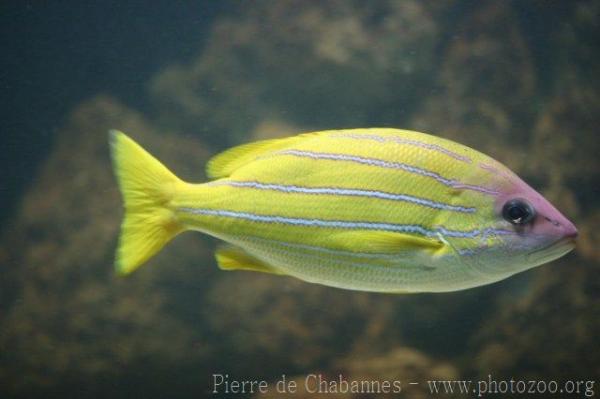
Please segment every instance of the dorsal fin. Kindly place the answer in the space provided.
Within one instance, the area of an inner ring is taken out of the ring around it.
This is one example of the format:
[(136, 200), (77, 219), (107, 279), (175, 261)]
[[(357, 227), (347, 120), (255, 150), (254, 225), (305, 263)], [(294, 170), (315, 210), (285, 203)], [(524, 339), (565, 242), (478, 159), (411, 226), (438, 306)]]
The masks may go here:
[(209, 178), (214, 179), (222, 178), (230, 176), (234, 171), (254, 160), (258, 157), (269, 153), (289, 147), (308, 138), (316, 136), (319, 133), (306, 133), (295, 136), (277, 139), (264, 140), (245, 144), (231, 148), (215, 156), (208, 161), (206, 169), (206, 173)]

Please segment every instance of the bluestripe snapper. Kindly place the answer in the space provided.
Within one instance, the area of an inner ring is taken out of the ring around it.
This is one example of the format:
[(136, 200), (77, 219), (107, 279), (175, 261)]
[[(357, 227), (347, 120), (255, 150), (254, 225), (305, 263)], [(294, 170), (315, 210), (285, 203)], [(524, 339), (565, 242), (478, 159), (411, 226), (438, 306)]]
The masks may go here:
[(323, 131), (241, 145), (228, 150), (208, 161), (207, 173), (211, 181), (201, 184), (185, 183), (122, 132), (110, 131), (113, 164), (124, 201), (125, 213), (115, 264), (118, 274), (126, 275), (138, 268), (178, 234), (188, 230), (196, 230), (226, 241), (216, 252), (217, 265), (226, 270), (247, 270), (292, 276), (305, 281), (347, 289), (388, 293), (443, 292), (465, 289), (495, 282), (562, 256), (573, 248), (577, 230), (556, 208), (502, 164), (479, 152), (454, 142), (419, 132), (384, 128)]

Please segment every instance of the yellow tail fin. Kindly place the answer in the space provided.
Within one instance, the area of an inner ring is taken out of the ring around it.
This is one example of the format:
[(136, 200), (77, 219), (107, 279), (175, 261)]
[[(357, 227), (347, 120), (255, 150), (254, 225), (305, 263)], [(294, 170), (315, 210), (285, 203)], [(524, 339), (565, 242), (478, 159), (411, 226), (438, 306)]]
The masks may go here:
[(115, 262), (116, 271), (123, 276), (132, 272), (160, 250), (166, 243), (183, 230), (182, 226), (177, 222), (174, 212), (170, 207), (170, 203), (177, 189), (183, 182), (172, 173), (161, 163), (125, 134), (112, 129), (109, 133), (113, 166), (119, 185), (124, 202), (125, 214), (121, 227), (121, 232)]

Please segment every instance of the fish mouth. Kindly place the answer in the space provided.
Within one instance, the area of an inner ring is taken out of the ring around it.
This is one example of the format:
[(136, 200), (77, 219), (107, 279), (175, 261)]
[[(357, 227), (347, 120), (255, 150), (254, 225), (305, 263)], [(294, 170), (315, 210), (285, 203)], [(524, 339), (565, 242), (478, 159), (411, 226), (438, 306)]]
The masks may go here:
[(535, 261), (537, 263), (545, 263), (561, 257), (571, 251), (575, 248), (575, 238), (570, 236), (566, 236), (546, 246), (539, 249), (533, 251), (527, 254), (527, 259), (531, 261)]

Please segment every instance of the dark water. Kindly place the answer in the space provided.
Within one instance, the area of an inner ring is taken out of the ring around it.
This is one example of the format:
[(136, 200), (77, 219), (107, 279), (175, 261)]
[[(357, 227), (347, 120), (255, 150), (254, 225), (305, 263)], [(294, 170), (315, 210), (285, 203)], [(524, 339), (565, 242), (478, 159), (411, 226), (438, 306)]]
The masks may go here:
[[(6, 2), (0, 5), (2, 147), (0, 185), (2, 231), (0, 249), (0, 397), (249, 397), (253, 393), (225, 394), (225, 380), (265, 380), (272, 398), (283, 373), (299, 385), (297, 397), (319, 397), (301, 388), (315, 373), (332, 380), (401, 382), (401, 397), (429, 398), (428, 380), (473, 380), (473, 386), (503, 389), (502, 380), (542, 381), (547, 392), (520, 396), (546, 397), (556, 381), (557, 397), (594, 397), (600, 375), (600, 278), (599, 193), (600, 175), (598, 127), (600, 123), (599, 44), (600, 1), (541, 2), (441, 1), (350, 1), (166, 2), (117, 2), (113, 4)], [(184, 178), (202, 182), (204, 164), (210, 156), (234, 144), (308, 130), (367, 126), (390, 126), (431, 132), (476, 148), (507, 164), (574, 221), (580, 232), (577, 250), (559, 260), (490, 286), (443, 295), (388, 296), (338, 290), (274, 276), (218, 271), (212, 256), (216, 242), (198, 234), (183, 234), (131, 278), (118, 279), (111, 269), (122, 209), (108, 158), (106, 130), (117, 127), (129, 133)], [(349, 392), (342, 397), (364, 397)]]

